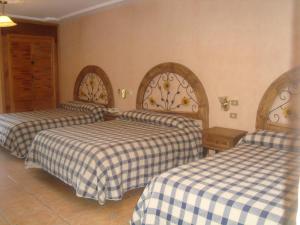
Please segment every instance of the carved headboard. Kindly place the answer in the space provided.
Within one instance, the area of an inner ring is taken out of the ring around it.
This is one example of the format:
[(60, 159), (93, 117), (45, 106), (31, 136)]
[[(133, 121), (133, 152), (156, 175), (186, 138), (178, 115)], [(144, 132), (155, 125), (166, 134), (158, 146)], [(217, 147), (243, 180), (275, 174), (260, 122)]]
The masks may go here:
[(188, 68), (180, 64), (168, 62), (170, 63), (166, 63), (160, 64), (154, 67), (146, 74), (141, 83), (138, 90), (136, 105), (137, 109), (142, 109), (174, 114), (178, 114), (200, 120), (202, 120), (202, 124), (203, 128), (208, 128), (209, 124), (209, 111), (207, 95), (202, 84), (195, 74)]
[(297, 128), (295, 125), (300, 118), (296, 108), (296, 101), (296, 97), (299, 101), (300, 93), (300, 67), (298, 67), (289, 71), (285, 73), (272, 83), (265, 93), (261, 101), (258, 109), (257, 114), (256, 128), (259, 129), (287, 132), (293, 131)]
[(83, 68), (79, 74), (75, 83), (74, 92), (74, 100), (86, 101), (100, 104), (104, 105), (108, 107), (114, 107), (114, 100), (112, 86), (107, 75), (100, 67), (91, 65)]

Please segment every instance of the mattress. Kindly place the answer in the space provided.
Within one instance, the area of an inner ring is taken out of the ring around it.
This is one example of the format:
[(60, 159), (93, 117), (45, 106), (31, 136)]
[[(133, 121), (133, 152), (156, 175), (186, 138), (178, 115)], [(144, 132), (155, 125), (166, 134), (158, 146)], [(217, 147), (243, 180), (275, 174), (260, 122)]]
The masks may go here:
[(33, 139), (37, 133), (43, 130), (60, 127), (75, 125), (85, 124), (103, 120), (103, 112), (105, 109), (103, 106), (75, 101), (63, 104), (58, 108), (53, 110), (37, 111), (17, 113), (1, 114), (0, 117), (0, 145), (7, 150), (13, 155), (19, 158), (23, 158), (26, 157), (28, 150)]
[(120, 200), (125, 192), (138, 187), (143, 187), (150, 181), (152, 177), (168, 170), (172, 168), (195, 160), (202, 156), (201, 137), (201, 129), (191, 120), (175, 116), (141, 111), (125, 112), (118, 120), (117, 120), (78, 126), (55, 129), (40, 132), (35, 138), (33, 142), (25, 165), (30, 168), (41, 168), (57, 177), (74, 188), (78, 196), (97, 200), (100, 204), (104, 204), (106, 200)]
[(131, 225), (167, 224), (171, 225), (180, 224), (184, 225), (193, 224), (228, 224), (235, 225), (242, 224), (257, 225), (288, 224), (295, 224), (295, 217), (297, 210), (297, 198), (300, 158), (300, 150), (291, 143), (295, 143), (290, 135), (263, 131), (247, 135), (238, 146), (228, 151), (175, 168), (154, 178), (145, 189), (137, 204), (131, 221)]

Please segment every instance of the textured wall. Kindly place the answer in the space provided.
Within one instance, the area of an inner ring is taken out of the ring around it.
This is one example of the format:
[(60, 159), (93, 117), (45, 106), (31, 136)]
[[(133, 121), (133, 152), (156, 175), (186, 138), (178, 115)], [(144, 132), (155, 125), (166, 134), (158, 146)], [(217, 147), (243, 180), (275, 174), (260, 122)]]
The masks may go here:
[[(210, 126), (216, 125), (251, 130), (255, 127), (256, 111), (261, 97), (271, 82), (295, 64), (295, 15), (295, 0), (254, 0), (248, 1), (228, 0), (139, 0), (101, 10), (91, 14), (63, 21), (60, 25), (59, 39), (60, 43), (60, 95), (61, 101), (72, 99), (72, 91), (76, 77), (82, 67), (88, 64), (95, 64), (101, 66), (110, 77), (115, 93), (116, 106), (124, 110), (135, 108), (136, 93), (140, 82), (142, 78), (150, 68), (159, 63), (171, 61), (180, 63), (185, 65), (198, 75), (206, 90), (209, 99), (210, 109)], [(232, 108), (232, 112), (238, 113), (238, 119), (230, 119), (229, 114), (221, 111), (217, 97), (225, 95), (229, 96), (240, 101), (240, 105)], [(134, 93), (123, 101), (117, 94), (117, 88), (127, 88)]]
[[(2, 49), (2, 39), (0, 35), (0, 91), (1, 89), (0, 94), (0, 112), (1, 114), (4, 110), (4, 104), (3, 97), (4, 99), (3, 92), (3, 66)], [(0, 32), (1, 34), (1, 29)]]
[(297, 65), (300, 65), (300, 0), (294, 0), (294, 36), (294, 58), (293, 63)]

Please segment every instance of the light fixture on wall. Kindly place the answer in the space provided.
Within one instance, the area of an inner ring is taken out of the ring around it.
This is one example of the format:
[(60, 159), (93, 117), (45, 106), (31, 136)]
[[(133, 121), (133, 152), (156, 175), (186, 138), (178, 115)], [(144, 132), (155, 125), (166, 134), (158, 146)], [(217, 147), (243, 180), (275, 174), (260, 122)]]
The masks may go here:
[(129, 93), (130, 92), (126, 89), (118, 89), (118, 93), (121, 97), (122, 99), (126, 99), (126, 98)]
[(230, 107), (230, 102), (229, 97), (225, 96), (224, 97), (220, 97), (218, 98), (221, 105), (221, 107), (224, 111), (228, 111)]
[(0, 27), (10, 27), (18, 25), (14, 22), (13, 22), (11, 18), (5, 15), (5, 6), (8, 2), (5, 0), (0, 0), (0, 4), (2, 8), (2, 11), (0, 15)]

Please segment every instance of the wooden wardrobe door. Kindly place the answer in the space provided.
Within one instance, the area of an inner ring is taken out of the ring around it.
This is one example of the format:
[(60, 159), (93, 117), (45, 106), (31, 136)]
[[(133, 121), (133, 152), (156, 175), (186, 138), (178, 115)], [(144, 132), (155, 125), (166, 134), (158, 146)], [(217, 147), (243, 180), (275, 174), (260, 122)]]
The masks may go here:
[(17, 112), (37, 110), (56, 108), (56, 92), (55, 43), (54, 38), (50, 37), (21, 35), (9, 35), (7, 40), (8, 46), (8, 81), (4, 82), (9, 84), (7, 88), (9, 89), (6, 101), (10, 112)]
[(32, 90), (33, 83), (32, 74), (31, 46), (30, 40), (23, 39), (18, 37), (9, 37), (8, 42), (9, 40), (9, 62), (8, 60), (9, 66), (9, 70), (10, 76), (9, 74), (10, 102), (10, 110), (13, 112), (29, 111), (33, 109), (32, 102), (33, 95)]
[(32, 67), (33, 75), (33, 85), (32, 91), (34, 96), (32, 104), (33, 104), (33, 109), (36, 110), (48, 109), (55, 108), (56, 104), (55, 76), (54, 57), (54, 42), (53, 38), (44, 38), (35, 40), (32, 44), (31, 53), (33, 65)]

